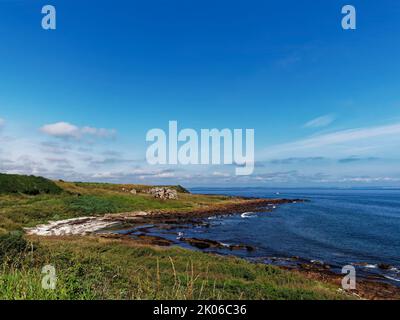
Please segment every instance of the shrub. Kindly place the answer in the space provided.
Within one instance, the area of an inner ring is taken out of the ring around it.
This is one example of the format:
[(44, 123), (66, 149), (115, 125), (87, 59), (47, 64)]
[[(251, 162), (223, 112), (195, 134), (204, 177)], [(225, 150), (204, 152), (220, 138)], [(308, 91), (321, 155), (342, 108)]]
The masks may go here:
[(60, 194), (63, 190), (59, 187), (52, 181), (42, 177), (19, 175), (0, 174), (0, 194), (5, 194), (18, 193), (30, 195), (47, 194)]
[(0, 235), (0, 261), (3, 262), (6, 258), (10, 259), (14, 259), (20, 256), (25, 251), (28, 246), (27, 242), (24, 238), (22, 232), (11, 232), (7, 234)]

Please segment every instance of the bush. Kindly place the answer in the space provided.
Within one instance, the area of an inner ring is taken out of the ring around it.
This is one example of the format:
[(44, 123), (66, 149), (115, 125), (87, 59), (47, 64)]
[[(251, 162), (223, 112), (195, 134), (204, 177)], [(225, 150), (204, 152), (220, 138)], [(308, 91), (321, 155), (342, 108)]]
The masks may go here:
[(3, 262), (6, 258), (10, 258), (14, 259), (24, 253), (28, 246), (27, 242), (24, 238), (22, 232), (11, 232), (11, 233), (0, 235), (0, 261)]
[(0, 194), (4, 194), (19, 193), (30, 195), (47, 194), (60, 194), (63, 190), (59, 187), (52, 181), (42, 177), (19, 175), (0, 174)]

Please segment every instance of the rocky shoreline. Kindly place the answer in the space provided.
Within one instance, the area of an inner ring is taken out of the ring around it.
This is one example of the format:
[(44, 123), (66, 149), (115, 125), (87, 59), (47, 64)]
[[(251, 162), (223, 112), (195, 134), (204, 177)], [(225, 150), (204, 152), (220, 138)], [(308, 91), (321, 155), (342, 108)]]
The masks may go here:
[(98, 233), (103, 229), (122, 224), (136, 225), (155, 224), (182, 224), (191, 222), (196, 223), (201, 219), (213, 216), (218, 216), (244, 213), (250, 211), (261, 211), (271, 210), (279, 204), (298, 202), (304, 201), (300, 199), (293, 200), (285, 199), (255, 199), (235, 198), (235, 202), (223, 204), (218, 204), (212, 205), (180, 211), (167, 211), (169, 210), (127, 212), (114, 214), (107, 214), (103, 216), (92, 216), (75, 218), (58, 221), (49, 221), (49, 223), (36, 226), (32, 228), (25, 228), (27, 235), (52, 236), (84, 235)]
[[(366, 279), (358, 279), (356, 283), (356, 289), (347, 291), (352, 294), (356, 297), (363, 299), (372, 300), (400, 300), (400, 288), (393, 285), (377, 281), (374, 281)], [(310, 279), (316, 280), (337, 286), (339, 291), (344, 291), (341, 287), (341, 282), (344, 276), (311, 264), (304, 267), (298, 269), (294, 269), (282, 267), (280, 268), (291, 270), (294, 272), (297, 272), (305, 276)]]
[[(146, 245), (169, 246), (176, 243), (163, 237), (150, 234), (150, 228), (172, 229), (177, 225), (205, 225), (205, 218), (263, 211), (271, 211), (281, 204), (304, 202), (300, 199), (269, 199), (235, 198), (235, 202), (229, 203), (212, 205), (181, 211), (166, 211), (130, 212), (114, 214), (109, 214), (99, 217), (84, 217), (52, 222), (32, 228), (26, 228), (27, 235), (50, 236), (94, 235), (106, 238), (134, 241), (140, 244)], [(364, 279), (357, 279), (357, 289), (349, 292), (358, 298), (367, 299), (400, 299), (400, 288), (386, 283)], [(337, 286), (339, 291), (341, 290), (341, 281), (343, 276), (330, 270), (330, 266), (323, 263), (303, 262), (294, 267), (278, 266), (283, 269), (287, 269), (300, 273), (308, 278), (325, 282)], [(208, 249), (219, 249), (253, 251), (257, 249), (247, 244), (235, 244), (227, 245), (211, 239), (205, 239), (178, 237), (177, 240), (201, 250)], [(110, 229), (121, 230), (125, 229), (134, 230), (124, 233), (113, 233)]]

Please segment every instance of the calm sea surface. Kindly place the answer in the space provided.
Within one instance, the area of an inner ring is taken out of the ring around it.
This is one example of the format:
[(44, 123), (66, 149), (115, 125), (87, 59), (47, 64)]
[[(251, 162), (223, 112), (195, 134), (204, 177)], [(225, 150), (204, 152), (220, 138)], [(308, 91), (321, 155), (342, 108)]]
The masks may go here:
[[(355, 264), (358, 276), (374, 278), (400, 286), (400, 190), (355, 190), (329, 189), (278, 189), (248, 188), (210, 189), (203, 188), (190, 190), (194, 193), (202, 193), (274, 198), (298, 198), (310, 200), (309, 202), (281, 205), (271, 211), (221, 217), (207, 219), (208, 226), (178, 227), (167, 232), (157, 231), (153, 233), (176, 241), (177, 237), (192, 237), (216, 240), (226, 244), (246, 244), (256, 247), (255, 251), (249, 252), (245, 250), (213, 250), (211, 251), (236, 255), (248, 259), (281, 265), (300, 264), (299, 259), (293, 260), (292, 257), (298, 257), (302, 261), (322, 262), (330, 265), (333, 271), (340, 272), (343, 265)], [(186, 243), (177, 241), (178, 245), (192, 248)], [(386, 264), (385, 269), (379, 268), (379, 264)]]

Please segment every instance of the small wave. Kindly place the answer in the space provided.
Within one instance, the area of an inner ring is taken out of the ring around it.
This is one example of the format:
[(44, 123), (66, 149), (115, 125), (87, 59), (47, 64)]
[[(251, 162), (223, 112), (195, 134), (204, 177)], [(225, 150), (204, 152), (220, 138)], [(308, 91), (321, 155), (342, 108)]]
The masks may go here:
[(254, 214), (254, 212), (244, 212), (246, 213), (242, 213), (241, 216), (243, 218), (249, 218), (253, 216)]
[(324, 264), (324, 261), (320, 260), (310, 260), (311, 263), (316, 264)]
[(374, 264), (367, 264), (363, 266), (365, 268), (374, 269), (378, 268), (378, 266)]
[[(358, 266), (362, 268), (373, 269), (380, 269), (378, 264), (358, 264), (354, 263), (353, 265), (354, 265)], [(400, 271), (399, 269), (395, 267), (391, 267), (391, 268), (387, 270), (395, 273), (400, 273)]]
[(383, 276), (388, 279), (393, 281), (400, 282), (400, 279), (396, 278), (386, 275)]

